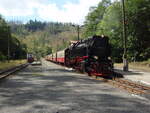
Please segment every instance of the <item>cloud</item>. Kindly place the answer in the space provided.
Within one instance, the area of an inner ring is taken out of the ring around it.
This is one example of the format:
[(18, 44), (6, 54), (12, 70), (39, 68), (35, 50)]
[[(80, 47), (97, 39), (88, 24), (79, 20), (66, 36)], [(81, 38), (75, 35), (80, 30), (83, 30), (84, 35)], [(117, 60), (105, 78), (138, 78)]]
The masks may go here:
[[(27, 2), (25, 1), (27, 0), (16, 1), (18, 0), (0, 0), (0, 13), (5, 16), (23, 16), (32, 15), (33, 13), (33, 9), (31, 5)], [(34, 0), (30, 0), (32, 1)]]
[(21, 1), (15, 0), (0, 0), (0, 14), (4, 15), (5, 17), (12, 16), (22, 17), (31, 16), (35, 17), (36, 14), (37, 18), (41, 18), (42, 20), (49, 21), (66, 22), (78, 23), (79, 24), (83, 23), (84, 19), (88, 12), (90, 7), (92, 6), (96, 6), (99, 2), (101, 0), (79, 0), (79, 2), (77, 3), (66, 2), (65, 4), (62, 4), (61, 8), (55, 3), (48, 0), (19, 0)]
[(54, 4), (50, 4), (46, 6), (44, 5), (42, 6), (41, 4), (41, 8), (38, 11), (39, 16), (43, 19), (55, 21), (66, 22), (78, 23), (79, 24), (83, 23), (84, 19), (88, 12), (90, 7), (93, 6), (94, 6), (98, 4), (100, 0), (80, 0), (79, 3), (74, 4), (70, 2), (67, 3), (63, 5), (61, 9), (56, 6), (58, 5)]

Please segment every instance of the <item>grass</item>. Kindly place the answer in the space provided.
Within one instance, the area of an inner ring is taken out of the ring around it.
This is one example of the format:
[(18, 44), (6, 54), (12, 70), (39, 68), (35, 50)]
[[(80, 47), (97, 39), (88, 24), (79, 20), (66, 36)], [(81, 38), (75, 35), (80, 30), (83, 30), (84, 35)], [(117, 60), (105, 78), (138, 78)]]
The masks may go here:
[[(129, 68), (134, 69), (140, 70), (143, 71), (150, 72), (150, 61), (144, 61), (142, 62), (130, 62), (129, 64)], [(123, 67), (123, 63), (116, 63), (115, 62), (114, 67), (117, 67), (122, 68)]]
[(6, 62), (0, 62), (0, 70), (2, 70), (10, 68), (21, 64), (26, 63), (26, 60), (10, 60), (10, 62), (4, 61)]

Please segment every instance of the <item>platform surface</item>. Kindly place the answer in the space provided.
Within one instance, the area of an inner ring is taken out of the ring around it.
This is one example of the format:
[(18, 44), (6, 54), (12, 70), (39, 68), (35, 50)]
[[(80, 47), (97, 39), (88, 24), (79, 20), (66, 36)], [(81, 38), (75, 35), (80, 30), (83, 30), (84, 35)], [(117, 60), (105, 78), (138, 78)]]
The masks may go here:
[(29, 66), (10, 78), (0, 83), (0, 113), (150, 113), (150, 100), (146, 98), (128, 93), (124, 90), (115, 87), (111, 85), (106, 82), (99, 80), (95, 80), (94, 78), (90, 77), (85, 74), (81, 74), (74, 72), (70, 70), (65, 67), (58, 65), (45, 61), (43, 61), (41, 66)]
[(126, 72), (122, 70), (124, 69), (120, 68), (117, 68), (116, 66), (115, 71), (115, 72), (120, 73), (122, 74), (124, 78), (137, 82), (139, 82), (143, 84), (148, 85), (150, 86), (150, 72), (146, 72), (138, 70), (132, 69), (128, 69), (130, 70)]

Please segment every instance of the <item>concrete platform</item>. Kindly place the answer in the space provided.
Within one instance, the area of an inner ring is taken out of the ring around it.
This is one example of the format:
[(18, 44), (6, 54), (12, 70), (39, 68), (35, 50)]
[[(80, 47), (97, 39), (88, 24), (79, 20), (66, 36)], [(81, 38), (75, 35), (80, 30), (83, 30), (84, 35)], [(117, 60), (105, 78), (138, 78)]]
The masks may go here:
[(124, 72), (122, 68), (115, 68), (115, 72), (122, 74), (124, 78), (137, 82), (147, 85), (149, 85), (150, 87), (150, 72), (146, 72), (138, 70), (133, 69), (129, 69), (129, 71), (128, 72)]
[(93, 78), (83, 74), (73, 72), (73, 71), (69, 70), (62, 66), (51, 63), (52, 62), (43, 61), (41, 66), (29, 66), (16, 74), (10, 78), (0, 83), (0, 113), (150, 113), (150, 99), (146, 98), (136, 95), (131, 94), (121, 89), (115, 87), (103, 81), (97, 80)]

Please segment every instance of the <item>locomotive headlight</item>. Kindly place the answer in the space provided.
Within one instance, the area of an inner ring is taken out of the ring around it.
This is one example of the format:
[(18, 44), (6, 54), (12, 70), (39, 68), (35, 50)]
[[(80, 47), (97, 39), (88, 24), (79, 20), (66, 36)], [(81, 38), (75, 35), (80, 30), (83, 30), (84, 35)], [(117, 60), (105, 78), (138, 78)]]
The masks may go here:
[(98, 56), (94, 56), (94, 57), (97, 61), (98, 57)]
[(111, 57), (108, 57), (109, 60), (111, 60)]

